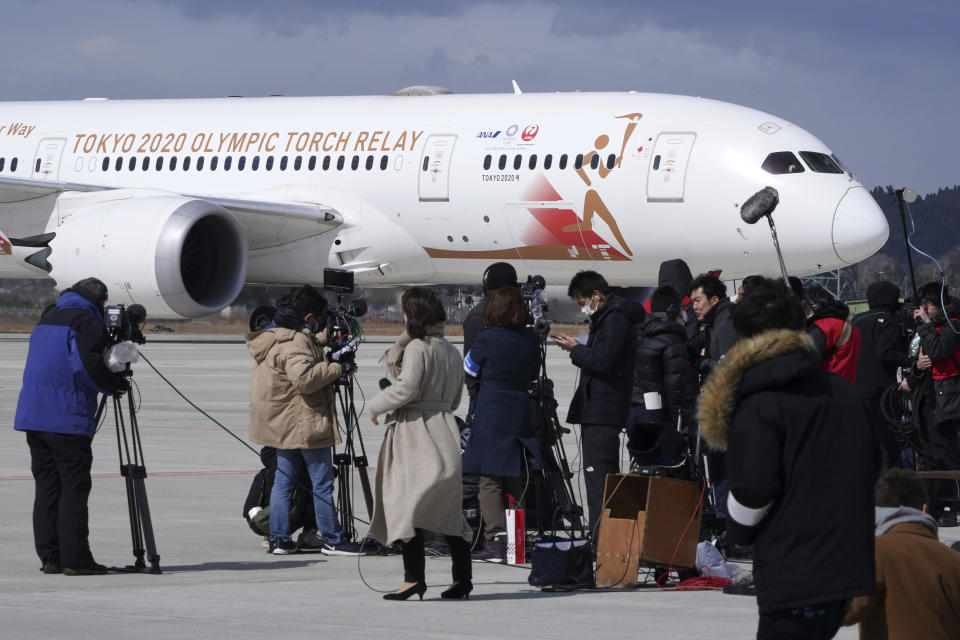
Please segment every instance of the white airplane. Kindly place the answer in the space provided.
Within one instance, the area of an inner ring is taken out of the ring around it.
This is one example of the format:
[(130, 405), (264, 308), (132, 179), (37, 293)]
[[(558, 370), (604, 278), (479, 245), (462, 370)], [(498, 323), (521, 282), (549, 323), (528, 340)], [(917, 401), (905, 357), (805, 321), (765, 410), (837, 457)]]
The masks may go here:
[(781, 197), (775, 217), (788, 270), (801, 276), (855, 263), (875, 253), (888, 238), (888, 224), (872, 197), (820, 140), (786, 120), (748, 108), (701, 98), (639, 93), (456, 95), (436, 88), (410, 88), (392, 96), (114, 101), (0, 103), (0, 277), (52, 277), (60, 288), (92, 275), (108, 283), (113, 303), (142, 303), (153, 316), (194, 317), (214, 312), (231, 303), (245, 283), (320, 284), (325, 266), (351, 270), (360, 286), (476, 283), (487, 264), (500, 259), (564, 287), (575, 271), (595, 268), (617, 285), (654, 285), (661, 261), (682, 256), (695, 273), (721, 267), (725, 280), (757, 273), (778, 274), (779, 266), (766, 225), (750, 227), (740, 219), (739, 206), (763, 186), (775, 186)]

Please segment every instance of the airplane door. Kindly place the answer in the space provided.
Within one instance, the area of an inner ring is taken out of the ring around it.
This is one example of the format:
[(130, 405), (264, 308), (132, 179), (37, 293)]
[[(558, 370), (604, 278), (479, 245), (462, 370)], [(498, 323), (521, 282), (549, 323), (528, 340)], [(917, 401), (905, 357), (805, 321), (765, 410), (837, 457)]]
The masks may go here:
[(665, 132), (658, 135), (651, 157), (647, 183), (647, 202), (684, 202), (684, 197), (686, 172), (693, 145), (696, 138), (696, 132)]
[(451, 163), (451, 159), (457, 136), (453, 134), (430, 135), (425, 142), (419, 175), (419, 202), (449, 202), (449, 174)]
[(39, 142), (33, 166), (32, 178), (37, 179), (55, 181), (59, 180), (59, 167), (61, 158), (66, 142), (66, 138), (45, 138)]

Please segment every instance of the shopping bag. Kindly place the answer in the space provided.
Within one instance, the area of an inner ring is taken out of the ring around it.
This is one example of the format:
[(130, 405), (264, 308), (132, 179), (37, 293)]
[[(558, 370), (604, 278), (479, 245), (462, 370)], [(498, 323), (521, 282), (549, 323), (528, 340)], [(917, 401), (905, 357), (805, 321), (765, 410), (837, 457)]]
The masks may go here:
[(506, 511), (506, 523), (507, 539), (506, 562), (510, 565), (524, 564), (526, 562), (525, 553), (525, 533), (524, 510), (516, 508), (516, 504), (513, 496), (507, 494), (508, 504)]

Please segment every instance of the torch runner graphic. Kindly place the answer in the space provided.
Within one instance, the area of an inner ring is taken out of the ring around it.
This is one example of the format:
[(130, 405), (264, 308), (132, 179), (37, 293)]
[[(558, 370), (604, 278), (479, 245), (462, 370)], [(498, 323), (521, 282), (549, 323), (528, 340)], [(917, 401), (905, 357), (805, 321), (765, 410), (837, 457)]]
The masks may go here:
[[(609, 135), (604, 134), (595, 138), (594, 147), (584, 156), (582, 167), (575, 170), (588, 188), (584, 198), (582, 222), (564, 226), (561, 231), (568, 232), (583, 230), (588, 231), (592, 229), (592, 218), (596, 214), (607, 224), (616, 239), (628, 255), (633, 255), (621, 233), (615, 219), (596, 189), (592, 188), (592, 182), (584, 169), (600, 151), (607, 147), (610, 141)], [(625, 130), (620, 152), (613, 168), (620, 168), (627, 144), (639, 121), (642, 116), (639, 112), (615, 117), (629, 120)], [(613, 171), (601, 162), (598, 168), (599, 179), (604, 179)]]

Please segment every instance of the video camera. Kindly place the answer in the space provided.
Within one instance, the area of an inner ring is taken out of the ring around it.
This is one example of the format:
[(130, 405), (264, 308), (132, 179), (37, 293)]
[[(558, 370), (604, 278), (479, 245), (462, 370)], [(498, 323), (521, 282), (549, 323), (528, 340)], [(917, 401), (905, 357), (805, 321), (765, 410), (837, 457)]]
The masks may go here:
[(324, 290), (336, 294), (336, 304), (329, 309), (327, 318), (328, 334), (328, 342), (331, 352), (331, 358), (343, 364), (349, 369), (354, 369), (355, 354), (361, 339), (362, 332), (356, 319), (365, 315), (368, 309), (367, 303), (361, 298), (354, 298), (347, 305), (343, 305), (343, 295), (355, 293), (354, 273), (347, 270), (324, 268)]
[(526, 282), (520, 284), (519, 288), (527, 309), (528, 321), (528, 326), (532, 327), (538, 334), (545, 338), (549, 333), (551, 327), (549, 322), (543, 315), (549, 311), (544, 295), (544, 291), (546, 284), (545, 278), (540, 275), (528, 275)]
[(145, 344), (146, 339), (142, 332), (142, 327), (146, 319), (146, 310), (142, 305), (134, 304), (127, 307), (121, 304), (106, 306), (104, 310), (104, 322), (111, 345), (126, 341), (130, 341), (139, 344)]

